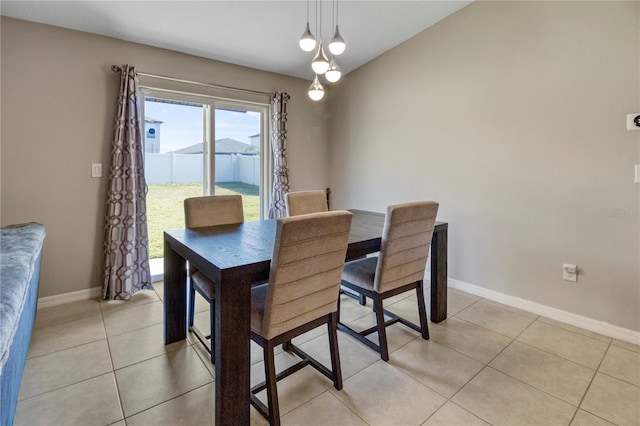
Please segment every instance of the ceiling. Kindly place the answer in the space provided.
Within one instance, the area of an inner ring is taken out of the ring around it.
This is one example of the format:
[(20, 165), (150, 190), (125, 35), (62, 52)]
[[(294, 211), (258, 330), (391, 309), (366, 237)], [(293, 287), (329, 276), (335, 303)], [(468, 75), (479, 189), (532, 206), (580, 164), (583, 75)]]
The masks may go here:
[[(303, 52), (297, 44), (307, 21), (307, 2), (303, 0), (289, 1), (93, 1), (19, 1), (1, 0), (0, 14), (11, 17), (115, 38), (306, 79), (314, 77), (310, 65), (313, 53)], [(376, 0), (341, 0), (337, 2), (340, 31), (347, 44), (347, 51), (336, 59), (344, 74), (354, 70), (465, 6), (472, 1)], [(322, 8), (322, 38), (326, 44), (332, 36), (332, 0), (318, 1), (309, 1), (311, 30), (318, 37), (315, 8)]]

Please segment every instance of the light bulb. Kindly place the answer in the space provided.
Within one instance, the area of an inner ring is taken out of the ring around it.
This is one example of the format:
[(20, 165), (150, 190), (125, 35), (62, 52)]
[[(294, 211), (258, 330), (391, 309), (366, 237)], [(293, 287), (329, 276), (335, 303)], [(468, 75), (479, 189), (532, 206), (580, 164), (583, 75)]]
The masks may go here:
[(314, 101), (318, 101), (322, 99), (324, 95), (324, 90), (318, 79), (318, 76), (316, 75), (312, 83), (309, 88), (308, 93), (309, 97)]
[(307, 21), (306, 28), (299, 41), (300, 46), (303, 51), (310, 52), (315, 48), (316, 44), (316, 40), (313, 34), (311, 33), (309, 24)]
[(324, 75), (327, 80), (332, 83), (337, 82), (341, 77), (341, 71), (334, 58), (332, 58), (330, 62), (328, 70), (326, 71)]
[(320, 40), (318, 47), (317, 52), (312, 61), (311, 67), (316, 74), (320, 75), (325, 73), (329, 67), (329, 62), (325, 54), (322, 46), (322, 42)]
[(330, 42), (329, 47), (330, 52), (334, 55), (339, 55), (344, 52), (346, 48), (346, 44), (339, 31), (338, 25), (336, 25), (336, 30), (334, 36)]

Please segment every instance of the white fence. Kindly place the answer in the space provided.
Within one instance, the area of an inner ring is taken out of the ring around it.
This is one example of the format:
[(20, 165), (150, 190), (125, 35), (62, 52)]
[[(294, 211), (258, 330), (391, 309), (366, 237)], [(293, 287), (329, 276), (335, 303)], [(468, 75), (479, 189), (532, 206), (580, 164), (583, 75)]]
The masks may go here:
[[(163, 154), (145, 153), (145, 176), (147, 184), (196, 183), (203, 182), (203, 155), (189, 154), (177, 154), (173, 153)], [(260, 185), (260, 157), (256, 154), (247, 155), (243, 154), (215, 154), (215, 182), (241, 182), (254, 185)]]

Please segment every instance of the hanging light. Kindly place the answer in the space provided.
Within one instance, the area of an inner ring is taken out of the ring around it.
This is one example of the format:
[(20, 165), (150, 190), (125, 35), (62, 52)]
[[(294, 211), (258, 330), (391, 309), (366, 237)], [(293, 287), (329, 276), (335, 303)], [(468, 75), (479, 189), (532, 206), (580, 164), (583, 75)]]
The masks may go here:
[(329, 48), (330, 52), (334, 55), (340, 55), (344, 52), (346, 48), (346, 44), (339, 31), (338, 20), (338, 0), (336, 0), (334, 7), (335, 11), (335, 33), (329, 44)]
[(309, 23), (307, 22), (305, 31), (299, 40), (299, 44), (302, 50), (308, 52), (312, 51), (316, 45), (316, 40), (312, 33), (311, 34)]
[(324, 88), (319, 80), (319, 75), (324, 75), (326, 79), (329, 83), (335, 83), (341, 79), (342, 72), (334, 57), (344, 52), (346, 47), (344, 40), (340, 34), (337, 22), (337, 0), (333, 0), (332, 22), (332, 26), (335, 25), (335, 34), (328, 47), (332, 53), (331, 61), (329, 61), (323, 47), (322, 36), (322, 0), (315, 0), (315, 28), (318, 38), (316, 39), (310, 30), (309, 17), (309, 0), (307, 0), (307, 21), (305, 30), (300, 39), (300, 47), (306, 51), (313, 51), (315, 48), (315, 54), (311, 63), (311, 67), (315, 74), (313, 81), (309, 87), (308, 92), (308, 96), (314, 101), (320, 101), (324, 96)]
[(322, 85), (320, 83), (317, 75), (316, 75), (310, 87), (309, 86), (308, 94), (311, 99), (315, 101), (318, 101), (322, 99), (324, 95), (324, 89)]
[(312, 61), (311, 67), (315, 73), (319, 75), (324, 74), (328, 70), (329, 66), (329, 61), (326, 56), (323, 47), (321, 40), (318, 45), (317, 51)]
[(299, 45), (303, 51), (310, 52), (315, 48), (316, 44), (316, 40), (314, 36), (311, 32), (309, 22), (309, 0), (307, 0), (307, 19), (306, 28), (299, 41)]
[(334, 58), (332, 57), (331, 61), (330, 61), (328, 70), (326, 71), (324, 75), (327, 80), (332, 83), (337, 82), (341, 77), (341, 71)]
[(335, 55), (339, 55), (343, 53), (346, 48), (346, 44), (339, 31), (339, 27), (336, 25), (335, 33), (329, 45), (329, 49), (331, 53)]

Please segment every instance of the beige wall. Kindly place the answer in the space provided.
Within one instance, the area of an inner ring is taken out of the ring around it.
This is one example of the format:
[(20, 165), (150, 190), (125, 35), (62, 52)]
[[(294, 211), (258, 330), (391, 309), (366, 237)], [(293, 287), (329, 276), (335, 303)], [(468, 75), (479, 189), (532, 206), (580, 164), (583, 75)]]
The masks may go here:
[[(627, 132), (624, 127), (625, 114), (640, 111), (640, 11), (638, 2), (476, 2), (347, 76), (330, 95), (328, 102), (312, 103), (306, 96), (306, 81), (107, 38), (1, 17), (1, 225), (36, 220), (47, 227), (40, 298), (100, 286), (105, 179), (90, 179), (90, 163), (108, 164), (117, 78), (109, 69), (111, 64), (132, 63), (145, 71), (193, 80), (263, 91), (281, 90), (291, 93), (289, 155), (293, 190), (331, 186), (333, 207), (355, 207), (383, 211), (387, 204), (416, 198), (435, 199), (441, 202), (440, 218), (450, 223), (449, 274), (456, 279), (630, 329), (640, 331), (640, 185), (633, 184), (633, 165), (640, 162), (640, 132)], [(562, 263), (577, 263), (580, 269), (578, 284), (561, 280)]]
[[(634, 183), (634, 164), (639, 163), (640, 132), (625, 131), (626, 114), (640, 111), (640, 11), (638, 2), (476, 2), (347, 76), (331, 102), (331, 185), (335, 208), (355, 207), (383, 211), (387, 204), (416, 199), (433, 199), (441, 202), (439, 218), (449, 222), (449, 276), (455, 279), (636, 331), (640, 330), (639, 185)], [(580, 274), (577, 284), (562, 280), (562, 263), (578, 264)]]
[(103, 37), (2, 17), (1, 26), (1, 144), (1, 225), (31, 221), (43, 223), (47, 230), (42, 267), (40, 298), (100, 286), (101, 276), (104, 202), (107, 178), (95, 179), (90, 178), (91, 163), (101, 162), (105, 171), (109, 162), (110, 144), (119, 76), (109, 71), (112, 64), (132, 63), (142, 71), (190, 80), (268, 92), (278, 90), (291, 94), (289, 121), (289, 153), (292, 189), (323, 188), (328, 184), (328, 147), (326, 139), (325, 103), (311, 103), (306, 94), (308, 81), (255, 70)]

